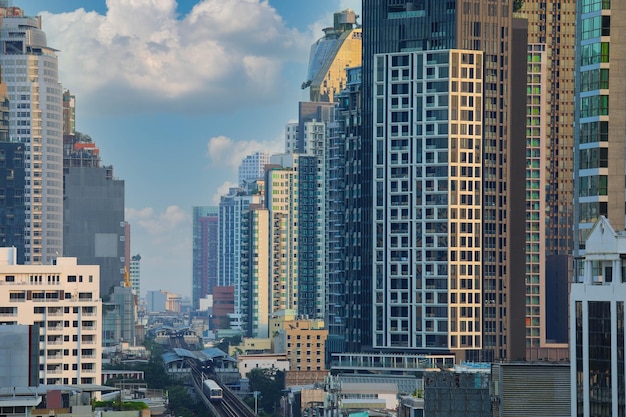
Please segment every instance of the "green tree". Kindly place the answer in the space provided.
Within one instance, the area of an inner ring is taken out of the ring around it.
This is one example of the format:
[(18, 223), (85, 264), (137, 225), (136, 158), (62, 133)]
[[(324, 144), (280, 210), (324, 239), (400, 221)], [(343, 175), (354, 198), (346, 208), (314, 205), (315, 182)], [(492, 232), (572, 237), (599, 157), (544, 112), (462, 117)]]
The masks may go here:
[(516, 12), (520, 10), (523, 6), (524, 2), (524, 0), (514, 0), (513, 3), (513, 11)]
[(266, 412), (271, 414), (275, 412), (279, 403), (285, 384), (285, 373), (276, 369), (258, 368), (249, 372), (248, 375), (251, 391), (259, 391), (261, 395), (258, 401), (258, 405)]

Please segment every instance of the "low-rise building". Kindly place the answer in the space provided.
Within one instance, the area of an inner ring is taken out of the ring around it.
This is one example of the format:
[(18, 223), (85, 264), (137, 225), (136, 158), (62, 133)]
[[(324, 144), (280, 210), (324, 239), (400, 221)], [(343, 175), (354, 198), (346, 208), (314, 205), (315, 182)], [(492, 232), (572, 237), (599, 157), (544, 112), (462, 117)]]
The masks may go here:
[(495, 363), (491, 365), (491, 397), (493, 401), (493, 417), (515, 417), (519, 416), (532, 417), (570, 417), (570, 367), (568, 362), (563, 361), (559, 363), (541, 362), (523, 362)]
[(323, 326), (323, 321), (317, 320), (306, 320), (302, 319), (285, 322), (284, 329), (275, 331), (274, 342), (274, 351), (277, 353), (285, 352), (289, 358), (291, 370), (312, 371), (316, 371), (325, 370), (325, 344), (328, 332)]
[(238, 362), (238, 368), (242, 378), (247, 379), (248, 377), (248, 373), (254, 369), (275, 369), (281, 371), (288, 371), (290, 368), (290, 364), (286, 354), (246, 354), (237, 356)]

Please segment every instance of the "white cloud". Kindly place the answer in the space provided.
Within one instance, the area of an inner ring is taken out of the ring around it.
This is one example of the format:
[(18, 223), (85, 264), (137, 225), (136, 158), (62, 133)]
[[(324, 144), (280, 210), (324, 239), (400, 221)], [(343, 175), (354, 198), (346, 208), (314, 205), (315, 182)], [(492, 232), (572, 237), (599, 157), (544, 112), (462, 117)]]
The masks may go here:
[(127, 208), (125, 213), (126, 221), (130, 223), (132, 228), (139, 227), (158, 240), (167, 240), (167, 237), (173, 233), (175, 233), (183, 226), (190, 222), (191, 216), (178, 206), (173, 205), (167, 207), (164, 212), (158, 212), (149, 207), (140, 209)]
[(234, 140), (225, 136), (212, 137), (208, 142), (207, 153), (212, 169), (217, 168), (224, 168), (230, 170), (232, 174), (236, 174), (239, 166), (245, 157), (255, 152), (265, 152), (271, 154), (282, 152), (284, 149), (284, 141), (282, 137), (277, 137), (272, 140), (267, 141), (245, 140)]
[[(202, 0), (185, 16), (176, 15), (176, 0), (107, 0), (108, 12), (104, 15), (79, 9), (72, 12), (58, 14), (42, 13), (43, 27), (47, 34), (49, 45), (60, 49), (59, 56), (60, 81), (85, 102), (98, 95), (97, 111), (152, 111), (156, 109), (181, 112), (226, 109), (244, 105), (252, 105), (279, 99), (281, 93), (280, 84), (287, 63), (294, 60), (306, 60), (309, 38), (303, 34), (286, 26), (277, 11), (264, 0)], [(236, 91), (246, 91), (238, 95)]]
[(126, 208), (126, 221), (130, 223), (132, 236), (131, 240), (132, 254), (141, 253), (142, 296), (147, 290), (164, 289), (177, 293), (191, 294), (191, 279), (180, 279), (185, 276), (186, 264), (190, 264), (192, 249), (192, 227), (191, 216), (178, 206), (172, 205), (160, 212), (150, 207), (138, 209)]
[(230, 188), (239, 186), (237, 185), (239, 184), (229, 181), (225, 181), (224, 183), (217, 188), (217, 190), (211, 199), (211, 204), (216, 205), (220, 204), (220, 198), (223, 196), (228, 195)]

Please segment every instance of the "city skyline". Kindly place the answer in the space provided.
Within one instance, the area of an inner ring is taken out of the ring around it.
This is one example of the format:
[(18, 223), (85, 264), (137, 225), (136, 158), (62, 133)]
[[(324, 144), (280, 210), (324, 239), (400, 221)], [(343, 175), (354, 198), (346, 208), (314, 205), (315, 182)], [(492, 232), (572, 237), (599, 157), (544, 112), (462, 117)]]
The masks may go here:
[[(116, 176), (126, 181), (126, 219), (132, 226), (132, 252), (142, 254), (142, 292), (161, 289), (191, 295), (192, 278), (192, 206), (215, 204), (228, 187), (237, 185), (237, 167), (245, 156), (255, 151), (278, 152), (283, 148), (283, 130), (286, 123), (297, 119), (298, 101), (306, 100), (309, 91), (299, 89), (305, 79), (310, 45), (322, 35), (334, 12), (351, 7), (360, 15), (360, 1), (337, 0), (303, 4), (282, 0), (267, 2), (244, 0), (225, 3), (216, 1), (169, 0), (149, 5), (130, 4), (117, 0), (87, 2), (72, 0), (54, 1), (12, 1), (13, 6), (24, 8), (25, 15), (40, 15), (49, 44), (59, 49), (59, 81), (76, 96), (76, 129), (93, 137), (101, 147), (103, 163), (116, 166)], [(215, 53), (204, 56), (196, 54), (200, 48)], [(248, 14), (237, 13), (237, 6), (247, 8)], [(172, 140), (185, 146), (166, 146)], [(204, 30), (210, 24), (214, 31)], [(178, 165), (171, 161), (186, 161)]]

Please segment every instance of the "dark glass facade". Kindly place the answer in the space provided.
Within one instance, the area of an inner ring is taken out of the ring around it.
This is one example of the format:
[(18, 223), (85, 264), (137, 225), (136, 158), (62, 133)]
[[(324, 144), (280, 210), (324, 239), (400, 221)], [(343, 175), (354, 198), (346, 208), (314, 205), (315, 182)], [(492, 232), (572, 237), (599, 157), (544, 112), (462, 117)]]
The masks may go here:
[(611, 303), (608, 301), (588, 301), (588, 343), (589, 357), (588, 364), (589, 368), (590, 414), (592, 416), (612, 416), (612, 386), (611, 363), (611, 340), (612, 336), (611, 327)]
[(575, 415), (578, 417), (584, 417), (584, 379), (583, 350), (583, 314), (582, 301), (575, 301), (575, 346), (576, 358), (575, 363), (571, 365), (575, 367), (575, 381), (572, 382), (576, 384), (576, 407), (577, 407)]

